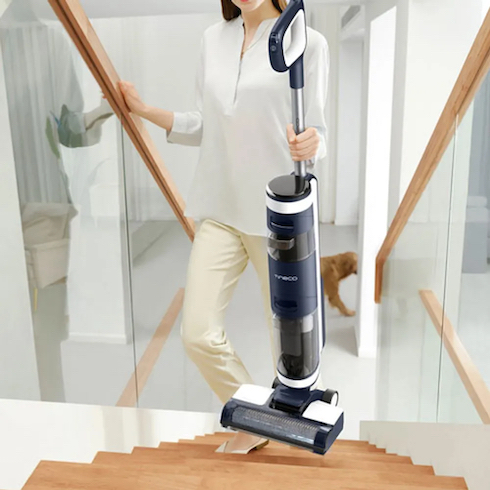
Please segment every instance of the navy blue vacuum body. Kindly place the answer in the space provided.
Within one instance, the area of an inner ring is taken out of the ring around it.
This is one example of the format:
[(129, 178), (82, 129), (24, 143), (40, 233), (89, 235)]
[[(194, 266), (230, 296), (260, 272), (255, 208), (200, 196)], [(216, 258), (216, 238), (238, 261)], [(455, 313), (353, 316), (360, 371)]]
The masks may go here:
[(322, 350), (325, 344), (325, 336), (322, 286), (319, 272), (320, 262), (318, 230), (317, 180), (312, 176), (307, 174), (300, 193), (297, 189), (297, 175), (287, 175), (277, 178), (269, 183), (267, 190), (267, 212), (269, 233), (268, 242), (270, 289), (276, 354), (278, 359), (277, 376), (281, 383), (292, 388), (304, 389), (314, 385), (319, 376)]
[[(266, 192), (267, 209), (269, 273), (275, 349), (277, 360), (277, 377), (271, 389), (250, 385), (242, 386), (224, 408), (220, 420), (224, 427), (250, 433), (309, 450), (324, 455), (342, 431), (344, 420), (343, 412), (338, 406), (338, 392), (313, 389), (320, 375), (321, 356), (325, 343), (325, 316), (320, 265), (318, 180), (307, 171), (309, 162), (294, 162), (294, 173), (277, 177), (268, 184)], [(305, 130), (304, 97), (304, 55), (307, 43), (307, 35), (303, 0), (291, 0), (271, 31), (269, 42), (270, 61), (273, 69), (279, 72), (289, 71), (292, 100), (292, 115), (294, 130), (298, 135)]]

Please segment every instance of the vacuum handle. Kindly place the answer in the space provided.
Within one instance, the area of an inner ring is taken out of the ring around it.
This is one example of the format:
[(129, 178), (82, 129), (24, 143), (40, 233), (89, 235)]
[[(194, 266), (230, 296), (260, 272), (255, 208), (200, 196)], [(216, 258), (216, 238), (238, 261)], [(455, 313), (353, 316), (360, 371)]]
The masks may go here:
[[(294, 130), (297, 135), (302, 133), (306, 130), (304, 103), (304, 96), (303, 89), (295, 89), (291, 89), (292, 95), (292, 108), (293, 126)], [(306, 177), (307, 173), (307, 161), (300, 161), (295, 163), (295, 175), (299, 177)]]
[[(274, 25), (269, 40), (269, 47), (270, 61), (274, 70), (278, 72), (285, 72), (289, 70), (290, 80), (290, 85), (292, 92), (292, 109), (293, 125), (296, 135), (305, 131), (305, 118), (303, 90), (304, 86), (304, 55), (307, 44), (307, 37), (305, 9), (303, 0), (290, 0), (288, 5)], [(297, 183), (298, 189), (303, 189), (305, 184), (305, 178), (307, 174), (307, 161), (295, 162), (295, 174), (298, 178)], [(289, 47), (285, 46), (286, 35), (291, 32), (291, 41)]]
[[(290, 2), (274, 25), (269, 40), (269, 51), (271, 64), (274, 70), (280, 72), (290, 71), (290, 82), (291, 88), (299, 89), (304, 87), (304, 80), (303, 57), (307, 45), (306, 22), (305, 9), (303, 0), (290, 0)], [(291, 31), (291, 44), (286, 49), (285, 42), (285, 38), (289, 31)]]

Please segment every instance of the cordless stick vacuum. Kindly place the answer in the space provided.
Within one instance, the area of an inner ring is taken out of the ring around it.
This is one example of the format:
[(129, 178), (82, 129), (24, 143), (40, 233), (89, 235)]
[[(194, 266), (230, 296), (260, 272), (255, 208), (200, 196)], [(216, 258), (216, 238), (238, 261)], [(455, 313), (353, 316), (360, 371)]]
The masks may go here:
[[(277, 376), (272, 389), (244, 384), (225, 406), (220, 417), (223, 427), (256, 435), (312, 451), (318, 454), (325, 454), (343, 429), (343, 411), (337, 406), (338, 392), (331, 390), (322, 391), (312, 388), (319, 378), (321, 354), (325, 345), (325, 318), (320, 261), (318, 202), (318, 187), (316, 178), (307, 172), (307, 161), (295, 162), (295, 174), (277, 177), (267, 185), (268, 248), (271, 300), (277, 364)], [(303, 98), (304, 76), (303, 58), (307, 44), (305, 10), (303, 0), (291, 0), (273, 28), (269, 42), (270, 59), (273, 69), (279, 72), (289, 71), (292, 94), (293, 120), (296, 133), (300, 135), (305, 129), (304, 103)], [(290, 34), (291, 41), (286, 50), (285, 40)]]

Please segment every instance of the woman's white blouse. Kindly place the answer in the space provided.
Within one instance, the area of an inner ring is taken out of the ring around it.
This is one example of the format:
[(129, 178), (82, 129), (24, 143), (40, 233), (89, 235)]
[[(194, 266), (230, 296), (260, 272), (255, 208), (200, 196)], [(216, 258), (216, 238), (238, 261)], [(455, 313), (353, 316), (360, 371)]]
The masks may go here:
[[(277, 73), (271, 68), (268, 51), (269, 34), (276, 19), (269, 19), (261, 23), (250, 46), (241, 60), (241, 53), (244, 37), (243, 21), (241, 17), (228, 22), (224, 21), (207, 29), (203, 37), (197, 87), (195, 112), (175, 113), (173, 127), (168, 136), (168, 142), (201, 147), (199, 160), (187, 204), (186, 215), (199, 220), (210, 218), (250, 235), (267, 236), (265, 195), (267, 183), (277, 176), (291, 173), (294, 169), (286, 135), (286, 126), (292, 119), (291, 96), (288, 73)], [(325, 113), (329, 62), (327, 42), (321, 34), (308, 27), (308, 45), (305, 55), (305, 106), (307, 127), (316, 127), (319, 131), (321, 143), (316, 159), (322, 159), (326, 153), (326, 132)]]

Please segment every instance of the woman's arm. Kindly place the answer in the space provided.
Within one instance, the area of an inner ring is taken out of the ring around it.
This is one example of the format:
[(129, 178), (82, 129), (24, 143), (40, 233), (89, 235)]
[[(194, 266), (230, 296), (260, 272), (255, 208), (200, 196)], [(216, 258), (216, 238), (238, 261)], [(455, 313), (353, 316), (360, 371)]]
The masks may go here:
[(175, 120), (174, 112), (169, 111), (155, 107), (150, 106), (146, 106), (146, 110), (142, 113), (141, 117), (142, 117), (166, 130), (167, 132), (171, 132), (174, 124), (174, 118)]

